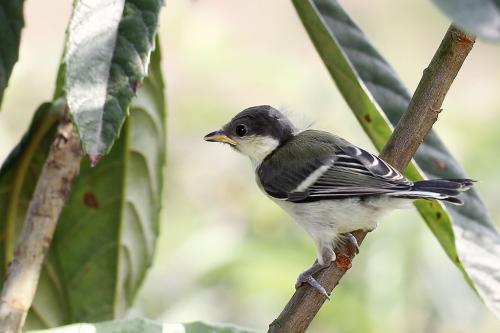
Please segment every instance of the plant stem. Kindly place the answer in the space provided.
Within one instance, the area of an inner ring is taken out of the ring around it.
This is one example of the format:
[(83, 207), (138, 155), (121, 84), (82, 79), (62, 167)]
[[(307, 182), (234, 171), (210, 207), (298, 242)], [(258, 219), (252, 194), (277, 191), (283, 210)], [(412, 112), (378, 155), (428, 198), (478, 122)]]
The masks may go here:
[(15, 250), (13, 260), (9, 267), (6, 280), (0, 298), (0, 333), (20, 333), (26, 317), (34, 297), (43, 262), (45, 258), (52, 240), (57, 222), (71, 189), (72, 182), (78, 173), (82, 156), (82, 152), (79, 139), (70, 120), (63, 119), (59, 125), (55, 140), (52, 144), (46, 161), (42, 170), (29, 206), (26, 218), (20, 238)]
[[(475, 37), (466, 34), (451, 24), (431, 62), (425, 71), (407, 109), (403, 114), (391, 137), (385, 146), (380, 156), (400, 171), (404, 170), (436, 120), (440, 112), (443, 101), (453, 81), (474, 44)], [(325, 301), (324, 297), (309, 285), (303, 284), (294, 294), (277, 319), (270, 324), (268, 333), (300, 333), (305, 331)], [(315, 277), (329, 293), (337, 286), (340, 280), (351, 265), (352, 258), (345, 247), (336, 248), (337, 256), (337, 261), (329, 267), (317, 273)], [(359, 230), (353, 233), (360, 245), (367, 233)]]
[(416, 90), (406, 110), (399, 121), (392, 135), (384, 147), (381, 156), (399, 170), (403, 170), (409, 162), (438, 118), (444, 98), (467, 56), (473, 47), (475, 37), (466, 34), (451, 24), (430, 64), (425, 70)]

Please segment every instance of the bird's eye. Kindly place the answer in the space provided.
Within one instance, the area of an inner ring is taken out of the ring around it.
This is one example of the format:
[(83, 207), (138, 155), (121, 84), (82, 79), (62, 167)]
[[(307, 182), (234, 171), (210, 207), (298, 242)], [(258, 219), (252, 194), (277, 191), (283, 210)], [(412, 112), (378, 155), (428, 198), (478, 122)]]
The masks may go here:
[(245, 125), (239, 124), (241, 125), (237, 125), (235, 129), (236, 134), (240, 137), (242, 137), (247, 134), (247, 127)]

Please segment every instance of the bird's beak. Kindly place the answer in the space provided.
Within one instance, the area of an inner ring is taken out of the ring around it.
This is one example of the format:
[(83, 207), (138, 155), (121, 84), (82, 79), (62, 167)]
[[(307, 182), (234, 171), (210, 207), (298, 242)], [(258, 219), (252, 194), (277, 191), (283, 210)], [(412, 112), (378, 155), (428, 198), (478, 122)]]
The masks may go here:
[(210, 133), (205, 136), (204, 139), (205, 141), (214, 142), (220, 142), (229, 144), (233, 146), (237, 146), (237, 142), (226, 135), (222, 130), (218, 130)]

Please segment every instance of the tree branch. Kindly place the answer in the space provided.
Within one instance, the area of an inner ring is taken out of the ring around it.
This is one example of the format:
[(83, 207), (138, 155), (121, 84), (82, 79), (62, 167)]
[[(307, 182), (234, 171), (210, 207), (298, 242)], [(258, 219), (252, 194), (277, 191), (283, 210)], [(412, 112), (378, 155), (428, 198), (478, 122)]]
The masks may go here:
[(7, 333), (16, 333), (20, 332), (34, 297), (43, 262), (45, 258), (52, 240), (57, 222), (71, 189), (72, 181), (78, 173), (82, 154), (80, 141), (70, 120), (62, 120), (58, 128), (56, 137), (50, 148), (48, 156), (39, 178), (31, 201), (28, 210), (26, 218), (19, 241), (14, 253), (14, 258), (8, 269), (6, 281), (0, 299), (0, 332)]
[[(475, 37), (466, 34), (452, 25), (448, 30), (431, 62), (425, 71), (407, 109), (402, 116), (392, 135), (380, 155), (383, 159), (401, 171), (406, 167), (439, 115), (443, 101), (455, 77), (473, 46)], [(305, 331), (325, 301), (325, 297), (305, 283), (294, 294), (277, 319), (270, 324), (268, 333), (300, 333)], [(337, 261), (329, 267), (319, 272), (315, 277), (325, 288), (329, 293), (335, 288), (345, 273), (350, 268), (352, 258), (345, 247), (336, 248)], [(359, 230), (353, 233), (360, 245), (367, 233)]]

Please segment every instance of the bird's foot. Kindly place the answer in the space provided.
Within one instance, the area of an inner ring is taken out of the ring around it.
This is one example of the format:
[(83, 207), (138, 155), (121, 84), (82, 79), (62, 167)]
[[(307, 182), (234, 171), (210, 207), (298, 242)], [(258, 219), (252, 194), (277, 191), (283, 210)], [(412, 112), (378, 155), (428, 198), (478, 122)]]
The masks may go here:
[[(340, 241), (341, 247), (336, 248), (336, 263), (337, 267), (346, 270), (350, 269), (352, 265), (352, 259), (355, 255), (359, 253), (359, 246), (356, 238), (350, 233), (345, 233), (341, 235)], [(343, 247), (346, 250), (342, 250)]]
[(305, 280), (304, 282), (306, 282), (314, 288), (327, 299), (330, 300), (330, 296), (323, 286), (311, 275), (308, 275)]
[(322, 265), (318, 263), (315, 263), (308, 269), (301, 273), (298, 277), (294, 288), (298, 289), (302, 284), (306, 283), (310, 285), (317, 290), (317, 291), (328, 299), (330, 299), (328, 292), (325, 289), (312, 275), (325, 268), (330, 265)]
[(359, 245), (356, 238), (350, 233), (345, 233), (344, 236), (347, 241), (346, 245), (348, 250), (349, 250), (349, 254), (354, 255), (360, 254), (359, 253)]

